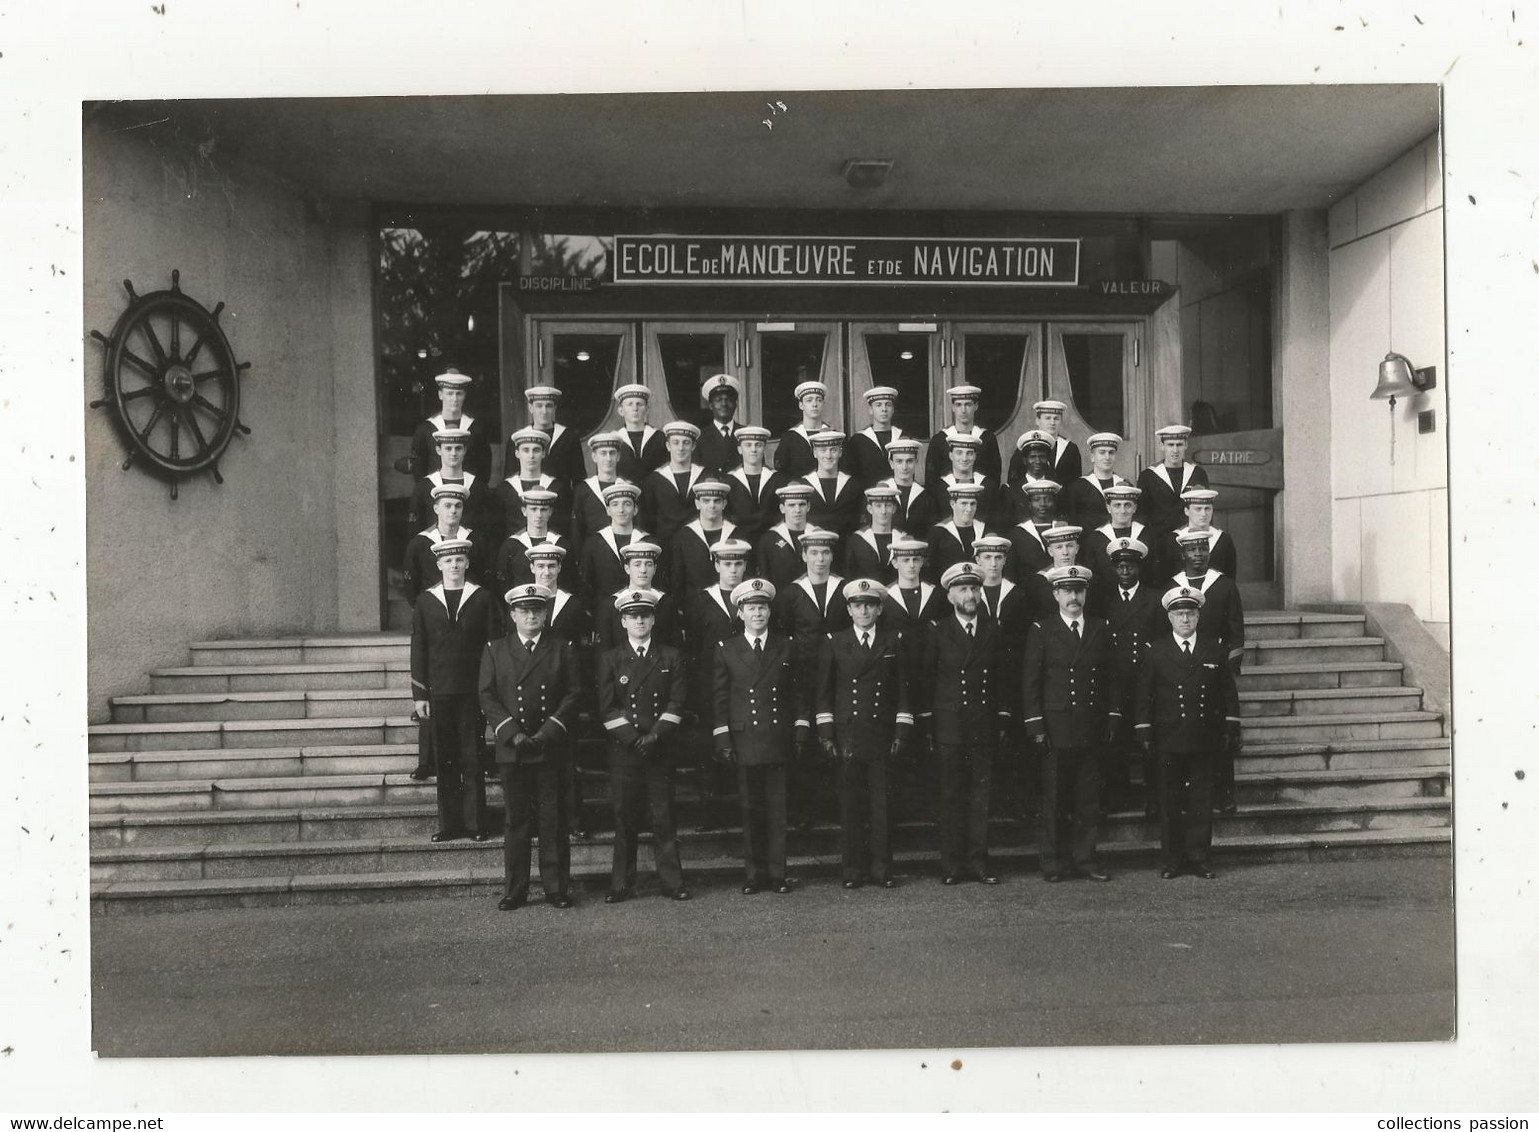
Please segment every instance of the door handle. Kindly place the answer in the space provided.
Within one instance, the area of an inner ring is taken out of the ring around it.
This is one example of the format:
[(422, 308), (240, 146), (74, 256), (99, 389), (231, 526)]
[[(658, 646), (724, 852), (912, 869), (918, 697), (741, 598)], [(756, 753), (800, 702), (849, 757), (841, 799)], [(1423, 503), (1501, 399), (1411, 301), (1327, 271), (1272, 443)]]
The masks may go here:
[(752, 358), (752, 340), (746, 338), (742, 339), (743, 369), (746, 371), (752, 368), (753, 363)]
[(537, 370), (543, 378), (544, 362), (543, 335), (537, 339)]

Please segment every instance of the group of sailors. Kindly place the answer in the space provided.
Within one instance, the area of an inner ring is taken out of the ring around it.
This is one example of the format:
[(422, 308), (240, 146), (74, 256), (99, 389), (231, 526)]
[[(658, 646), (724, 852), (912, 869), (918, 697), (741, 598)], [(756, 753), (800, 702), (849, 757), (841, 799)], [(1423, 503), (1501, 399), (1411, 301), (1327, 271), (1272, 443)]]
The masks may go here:
[(975, 420), (981, 390), (968, 384), (946, 390), (951, 423), (929, 440), (920, 481), (921, 443), (894, 424), (898, 391), (881, 385), (863, 393), (870, 423), (851, 437), (825, 424), (826, 385), (806, 380), (793, 390), (802, 417), (769, 454), (770, 431), (738, 422), (739, 381), (720, 373), (701, 386), (702, 419), (650, 424), (650, 389), (630, 383), (613, 391), (621, 428), (581, 438), (557, 419), (562, 391), (551, 385), (526, 389), (530, 425), (511, 433), (504, 479), (491, 484), (487, 431), (463, 409), (470, 377), (450, 371), (436, 379), (443, 408), (414, 435), (413, 516), (422, 526), (406, 548), (403, 573), (414, 608), (411, 681), (423, 732), (418, 779), (437, 775), (441, 840), (488, 837), (479, 738), (487, 725), (505, 800), (506, 908), (526, 902), (532, 833), (538, 828), (545, 899), (567, 906), (568, 825), (584, 820), (570, 753), (583, 715), (598, 718), (607, 739), (615, 844), (610, 903), (634, 892), (636, 835), (649, 824), (664, 891), (687, 900), (673, 813), (673, 767), (700, 760), (710, 826), (735, 792), (744, 833), (745, 892), (786, 891), (786, 830), (838, 798), (845, 886), (891, 885), (891, 794), (900, 776), (922, 774), (936, 785), (943, 879), (998, 883), (986, 849), (994, 782), (1018, 814), (1039, 808), (1043, 876), (1110, 879), (1095, 855), (1101, 816), (1136, 803), (1133, 769), (1140, 768), (1145, 813), (1161, 817), (1162, 875), (1210, 875), (1211, 810), (1232, 809), (1243, 621), (1232, 538), (1211, 525), (1217, 493), (1186, 455), (1188, 427), (1160, 428), (1161, 460), (1129, 483), (1112, 470), (1123, 439), (1103, 431), (1085, 440), (1091, 468), (1061, 429), (1067, 406), (1044, 399), (1003, 475), (999, 439)]

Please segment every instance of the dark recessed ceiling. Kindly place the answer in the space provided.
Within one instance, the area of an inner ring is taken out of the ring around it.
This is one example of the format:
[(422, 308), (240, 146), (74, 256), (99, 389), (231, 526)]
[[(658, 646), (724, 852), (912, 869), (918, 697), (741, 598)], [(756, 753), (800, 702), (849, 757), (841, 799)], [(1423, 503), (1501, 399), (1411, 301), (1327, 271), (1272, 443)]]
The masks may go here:
[[(1130, 213), (1268, 213), (1326, 206), (1437, 129), (1439, 99), (1435, 85), (814, 92), (240, 100), (119, 104), (90, 111), (118, 124), (170, 116), (178, 132), (214, 146), (213, 153), (263, 166), (321, 196), (405, 203), (640, 207), (851, 208)], [(863, 192), (847, 186), (840, 171), (849, 158), (883, 158), (895, 162), (883, 188)]]

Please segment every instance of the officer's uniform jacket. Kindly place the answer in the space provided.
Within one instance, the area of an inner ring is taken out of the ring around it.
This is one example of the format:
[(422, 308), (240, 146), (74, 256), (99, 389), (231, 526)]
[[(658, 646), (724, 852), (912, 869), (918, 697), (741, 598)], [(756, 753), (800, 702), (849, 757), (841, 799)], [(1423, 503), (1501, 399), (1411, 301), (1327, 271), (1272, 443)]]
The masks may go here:
[(739, 426), (735, 419), (729, 425), (731, 435), (724, 437), (717, 422), (708, 415), (696, 422), (701, 430), (694, 453), (694, 459), (708, 471), (721, 475), (727, 472), (739, 463), (739, 455), (737, 449), (736, 433)]
[(834, 478), (835, 488), (832, 502), (825, 494), (824, 483), (815, 470), (800, 478), (814, 489), (810, 500), (808, 525), (832, 531), (839, 535), (842, 543), (859, 524), (864, 506), (863, 488), (853, 476), (843, 471), (838, 472)]
[(894, 517), (894, 528), (922, 536), (930, 527), (943, 520), (950, 514), (949, 500), (939, 505), (934, 496), (917, 481), (905, 487), (898, 485), (893, 477), (888, 477), (880, 482), (899, 491), (898, 507)]
[(643, 484), (649, 472), (670, 462), (665, 434), (648, 424), (643, 427), (639, 449), (633, 442), (630, 432), (622, 424), (613, 430), (621, 438), (620, 457), (616, 471), (619, 477), (638, 485)]
[(964, 542), (962, 534), (954, 521), (950, 519), (931, 527), (925, 538), (929, 548), (925, 569), (929, 577), (937, 579), (954, 563), (974, 561), (973, 542), (991, 531), (981, 518), (976, 518), (971, 529), (971, 538)]
[(860, 644), (859, 633), (852, 625), (824, 637), (818, 649), (815, 703), (818, 738), (837, 742), (841, 750), (860, 760), (881, 760), (889, 754), (898, 727), (911, 728), (914, 724), (905, 651), (901, 633), (879, 623), (872, 627), (872, 644), (869, 650)]
[[(614, 649), (628, 638), (619, 612), (615, 607), (614, 600), (635, 587), (627, 583), (599, 602), (595, 617), (596, 643), (599, 650)], [(652, 640), (661, 645), (676, 646), (680, 638), (681, 626), (677, 606), (672, 595), (664, 593), (655, 607)]]
[(524, 552), (536, 545), (553, 545), (563, 547), (567, 552), (561, 563), (558, 575), (558, 584), (576, 576), (578, 568), (573, 546), (569, 538), (550, 530), (537, 540), (526, 528), (505, 538), (497, 556), (495, 575), (504, 592), (516, 585), (532, 582), (534, 573)]
[(726, 473), (729, 491), (725, 517), (738, 526), (738, 537), (755, 545), (762, 534), (780, 521), (776, 489), (787, 481), (784, 476), (767, 467), (758, 474), (757, 488), (744, 468), (739, 466)]
[[(1237, 551), (1232, 537), (1225, 531), (1211, 527), (1208, 532), (1209, 558), (1209, 568), (1220, 572), (1232, 578), (1236, 577), (1237, 563)], [(1183, 559), (1177, 537), (1188, 533), (1190, 527), (1182, 526), (1164, 538), (1160, 547), (1150, 549), (1162, 555), (1161, 562), (1167, 567), (1165, 574), (1182, 573)]]
[(1109, 554), (1110, 543), (1115, 539), (1128, 538), (1144, 542), (1149, 551), (1140, 563), (1140, 583), (1151, 583), (1161, 580), (1180, 569), (1180, 559), (1167, 570), (1157, 559), (1158, 548), (1149, 544), (1145, 536), (1146, 526), (1135, 519), (1126, 531), (1118, 533), (1108, 521), (1093, 529), (1087, 527), (1082, 539), (1081, 563), (1094, 572), (1096, 582), (1108, 586), (1118, 585)]
[(693, 711), (702, 719), (710, 719), (715, 653), (718, 643), (734, 634), (741, 634), (743, 628), (728, 594), (724, 594), (720, 585), (713, 585), (694, 593), (689, 599), (685, 618), (684, 645), (689, 664), (689, 702)]
[(1241, 724), (1237, 688), (1222, 645), (1194, 634), (1192, 655), (1185, 655), (1170, 631), (1158, 634), (1148, 647), (1140, 670), (1135, 696), (1135, 734), (1141, 739), (1152, 738), (1157, 751), (1170, 753), (1220, 750), (1227, 733), (1237, 732)]
[(713, 689), (713, 739), (718, 748), (732, 746), (739, 766), (782, 765), (791, 757), (798, 727), (810, 727), (809, 696), (806, 690), (810, 674), (799, 676), (790, 638), (772, 631), (765, 634), (763, 656), (757, 655), (743, 632), (724, 639), (716, 649)]
[[(627, 585), (628, 577), (621, 557), (613, 526), (607, 525), (590, 536), (583, 546), (579, 562), (579, 591), (590, 608), (597, 608), (600, 601)], [(624, 545), (650, 540), (650, 534), (634, 526)]]
[(916, 671), (917, 696), (923, 705), (921, 717), (930, 720), (934, 742), (953, 745), (994, 744), (999, 730), (1011, 721), (1011, 694), (1006, 678), (1007, 667), (1001, 631), (988, 616), (978, 615), (973, 636), (968, 635), (953, 612), (940, 618), (925, 636), (920, 667)]
[(761, 536), (758, 546), (758, 575), (773, 584), (778, 592), (782, 591), (804, 572), (805, 568), (799, 547), (799, 535), (804, 532), (796, 532), (798, 538), (794, 540), (786, 524), (782, 522), (772, 527)]
[(695, 518), (697, 514), (690, 491), (705, 470), (701, 465), (692, 463), (685, 474), (687, 480), (683, 489), (678, 486), (673, 468), (669, 464), (648, 474), (641, 484), (641, 494), (638, 504), (638, 522), (654, 532), (665, 550), (670, 548), (676, 533)]
[[(516, 631), (484, 647), (479, 668), (479, 696), (482, 713), (493, 730), (496, 762), (530, 766), (562, 757), (566, 753), (577, 718), (582, 686), (576, 648), (548, 625), (542, 628), (532, 655), (527, 651)], [(513, 741), (522, 734), (538, 739), (541, 746), (521, 754), (514, 750)]]
[[(935, 485), (951, 468), (949, 441), (963, 433), (953, 424), (931, 437), (925, 458), (924, 477), (925, 485)], [(982, 440), (977, 459), (976, 468), (977, 473), (991, 478), (996, 483), (1001, 481), (1003, 470), (998, 442), (993, 431), (974, 424), (969, 434)]]
[[(1066, 437), (1058, 436), (1056, 440), (1052, 463), (1046, 477), (1066, 487), (1081, 477), (1083, 473), (1081, 454), (1077, 445)], [(1025, 453), (1018, 448), (1012, 455), (1009, 471), (1009, 481), (1013, 486), (1026, 476)]]
[(523, 528), (526, 522), (523, 512), (523, 491), (535, 489), (554, 492), (557, 497), (553, 504), (550, 528), (554, 530), (568, 529), (571, 524), (571, 489), (568, 483), (543, 470), (537, 480), (525, 481), (516, 473), (500, 482), (496, 488), (497, 509), (502, 532), (512, 532)]
[(669, 559), (670, 591), (683, 601), (696, 591), (716, 584), (718, 575), (711, 554), (712, 547), (722, 541), (739, 537), (735, 523), (726, 520), (719, 532), (714, 532), (715, 542), (707, 542), (708, 537), (698, 518), (688, 523), (675, 534)]
[[(1187, 462), (1179, 470), (1166, 468), (1161, 464), (1144, 468), (1139, 474), (1136, 486), (1141, 490), (1136, 517), (1154, 530), (1157, 539), (1185, 524), (1184, 506), (1180, 498), (1180, 493), (1192, 487), (1205, 487), (1209, 484), (1207, 474), (1201, 466)], [(1174, 482), (1171, 472), (1179, 472), (1180, 482)], [(1157, 543), (1150, 543), (1151, 552), (1157, 552)]]
[(423, 592), (442, 578), (432, 547), (447, 537), (468, 539), (472, 544), (469, 554), (470, 563), (467, 572), (467, 581), (475, 581), (478, 585), (484, 580), (487, 570), (489, 554), (484, 538), (477, 532), (463, 526), (452, 536), (442, 535), (435, 524), (413, 536), (409, 542), (403, 561), (403, 572), (406, 591), (413, 602)]
[(1128, 716), (1131, 711), (1130, 699), (1135, 689), (1140, 666), (1147, 646), (1157, 635), (1169, 633), (1169, 623), (1161, 602), (1161, 595), (1157, 587), (1138, 582), (1129, 601), (1123, 599), (1120, 586), (1093, 584), (1092, 595), (1095, 599), (1095, 614), (1104, 618), (1111, 636), (1114, 661), (1117, 668), (1123, 715)]
[(460, 593), (459, 603), (452, 621), (442, 582), (423, 592), (415, 602), (410, 652), (412, 699), (430, 700), (436, 696), (476, 693), (481, 654), (488, 642), (502, 635), (500, 610), (486, 589), (467, 581)]
[[(499, 520), (496, 503), (484, 479), (466, 470), (457, 482), (465, 487), (467, 493), (461, 519), (462, 524), (475, 527), (481, 527)], [(437, 524), (437, 516), (433, 506), (432, 491), (446, 482), (441, 471), (435, 471), (418, 479), (413, 488), (408, 519), (416, 529)]]
[(1243, 605), (1238, 587), (1230, 577), (1210, 568), (1202, 578), (1192, 581), (1184, 572), (1172, 576), (1169, 586), (1184, 586), (1203, 591), (1206, 600), (1200, 612), (1197, 630), (1197, 636), (1214, 639), (1223, 645), (1230, 662), (1238, 662), (1243, 655), (1245, 639)]
[[(1058, 497), (1057, 504), (1058, 510), (1070, 524), (1081, 526), (1085, 531), (1091, 531), (1107, 522), (1108, 514), (1104, 491), (1098, 478), (1093, 473), (1074, 479), (1064, 486)], [(1114, 474), (1110, 485), (1126, 485), (1129, 481), (1122, 477)]]
[(826, 636), (851, 624), (848, 607), (841, 593), (846, 580), (832, 573), (825, 585), (825, 596), (820, 606), (811, 579), (805, 574), (777, 595), (777, 621), (779, 629), (792, 637), (795, 644), (798, 663), (806, 665), (808, 673), (816, 663), (819, 645)]
[(858, 531), (846, 541), (843, 572), (846, 577), (879, 579), (885, 586), (896, 581), (896, 571), (891, 561), (890, 547), (894, 534), (877, 535), (869, 526)]
[(1020, 585), (1031, 620), (1035, 621), (1057, 616), (1059, 607), (1053, 594), (1051, 582), (1047, 575), (1050, 566), (1022, 578)]
[[(812, 451), (808, 434), (803, 424), (798, 424), (781, 435), (773, 457), (773, 466), (775, 470), (784, 474), (787, 479), (798, 478), (816, 469), (816, 459)], [(824, 424), (823, 432), (829, 431), (830, 426)]]
[(415, 428), (411, 442), (412, 468), (414, 476), (421, 477), (438, 470), (441, 465), (432, 433), (451, 427), (464, 428), (470, 433), (466, 446), (465, 469), (472, 472), (484, 482), (491, 478), (491, 447), (487, 438), (488, 430), (484, 422), (465, 413), (452, 426), (445, 422), (441, 412), (420, 422)]
[[(686, 695), (686, 671), (679, 649), (658, 642), (655, 633), (647, 644), (645, 658), (638, 659), (628, 639), (599, 654), (597, 672), (599, 713), (608, 738), (626, 749), (638, 736), (655, 733), (662, 738), (681, 723)], [(616, 751), (621, 761), (640, 761), (640, 756), (632, 750)], [(653, 757), (665, 758), (666, 752), (658, 750)]]
[(1098, 746), (1103, 742), (1109, 716), (1120, 716), (1122, 694), (1110, 631), (1103, 620), (1080, 616), (1080, 636), (1076, 637), (1055, 608), (1053, 616), (1035, 621), (1026, 639), (1022, 670), (1022, 708), (1027, 736), (1046, 734), (1054, 746), (1067, 749)]
[(893, 425), (884, 441), (873, 428), (868, 427), (853, 435), (846, 444), (843, 459), (844, 470), (850, 473), (863, 489), (890, 477), (892, 468), (884, 445), (907, 435), (899, 428)]
[(1036, 524), (1028, 519), (1011, 527), (1005, 533), (1012, 545), (1006, 564), (1006, 576), (1020, 584), (1037, 572), (1048, 567), (1052, 560)]

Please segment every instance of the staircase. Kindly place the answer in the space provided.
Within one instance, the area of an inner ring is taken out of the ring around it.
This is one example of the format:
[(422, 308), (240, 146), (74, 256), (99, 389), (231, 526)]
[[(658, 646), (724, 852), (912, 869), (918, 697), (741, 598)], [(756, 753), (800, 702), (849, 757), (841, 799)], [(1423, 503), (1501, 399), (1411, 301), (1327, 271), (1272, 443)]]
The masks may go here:
[[(399, 634), (194, 643), (189, 666), (150, 671), (150, 692), (111, 700), (112, 722), (89, 727), (92, 908), (98, 914), (256, 905), (324, 903), (497, 894), (502, 884), (502, 842), (430, 844), (436, 824), (433, 784), (412, 782), (417, 728), (409, 719), (408, 639)], [(1403, 686), (1401, 665), (1384, 659), (1384, 641), (1366, 636), (1364, 615), (1263, 612), (1248, 615), (1245, 667), (1240, 683), (1244, 746), (1237, 768), (1238, 812), (1215, 818), (1218, 861), (1448, 853), (1450, 845), (1450, 748), (1442, 715), (1425, 709), (1420, 689)], [(691, 877), (738, 877), (740, 831), (701, 832), (691, 771), (681, 771), (678, 809), (685, 870)], [(923, 789), (899, 800), (895, 850), (899, 873), (933, 874), (939, 865)], [(1155, 859), (1158, 826), (1132, 812), (1109, 815), (1102, 828), (1103, 857), (1114, 866)], [(838, 829), (826, 822), (791, 838), (792, 874), (838, 873)], [(1013, 870), (1035, 866), (1035, 831), (1001, 817), (992, 834), (991, 855)], [(574, 883), (607, 883), (612, 842), (603, 832), (571, 849)], [(584, 795), (593, 828), (609, 829), (602, 773), (586, 770)], [(602, 766), (602, 743), (590, 742), (579, 763)], [(489, 786), (488, 804), (500, 807), (500, 791)]]

